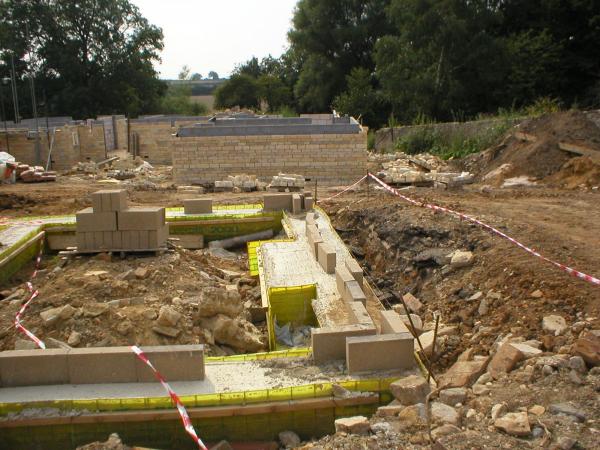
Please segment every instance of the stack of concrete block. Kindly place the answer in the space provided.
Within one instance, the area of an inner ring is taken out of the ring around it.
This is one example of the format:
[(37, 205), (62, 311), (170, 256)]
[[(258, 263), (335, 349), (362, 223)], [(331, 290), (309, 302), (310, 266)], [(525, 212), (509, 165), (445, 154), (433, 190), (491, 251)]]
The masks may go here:
[(211, 214), (213, 211), (213, 199), (209, 198), (198, 198), (194, 199), (185, 199), (183, 203), (184, 203), (184, 214)]
[(294, 214), (299, 214), (303, 211), (307, 211), (312, 209), (314, 204), (311, 192), (306, 192), (302, 194), (298, 193), (281, 193), (267, 194), (263, 195), (264, 211), (274, 211), (283, 210), (291, 212)]
[(225, 192), (232, 191), (236, 188), (244, 192), (249, 192), (258, 190), (261, 186), (261, 184), (255, 175), (239, 174), (241, 175), (229, 175), (225, 180), (218, 180), (214, 182), (215, 192)]
[(92, 208), (87, 208), (76, 213), (76, 234), (78, 251), (85, 251), (154, 250), (165, 247), (168, 236), (168, 226), (165, 221), (165, 209), (161, 207), (127, 207), (126, 190), (101, 190), (92, 194)]
[(307, 241), (311, 252), (326, 273), (333, 274), (336, 269), (336, 257), (337, 259), (335, 248), (330, 244), (324, 241), (318, 229), (317, 225), (314, 221), (314, 215), (309, 216), (310, 223), (307, 221), (306, 228)]
[(285, 190), (294, 191), (299, 191), (305, 187), (305, 180), (304, 176), (296, 174), (288, 174), (280, 173), (273, 177), (271, 182), (268, 187), (269, 190), (274, 190), (281, 191)]

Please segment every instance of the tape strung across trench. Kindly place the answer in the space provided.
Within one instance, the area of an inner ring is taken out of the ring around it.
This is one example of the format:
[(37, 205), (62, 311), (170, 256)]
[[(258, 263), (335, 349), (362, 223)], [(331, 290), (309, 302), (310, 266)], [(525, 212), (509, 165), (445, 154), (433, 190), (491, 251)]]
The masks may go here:
[[(507, 240), (528, 253), (546, 262), (575, 277), (600, 287), (600, 279), (579, 271), (568, 266), (550, 259), (499, 230), (479, 220), (460, 212), (433, 204), (423, 203), (402, 194), (396, 189), (390, 186), (370, 172), (367, 176), (371, 178), (389, 192), (416, 206), (430, 209), (434, 211), (441, 211), (455, 216), (461, 219), (466, 220), (479, 226)], [(346, 192), (360, 183), (368, 177), (364, 176), (355, 183), (342, 191), (330, 197), (318, 202), (324, 202), (336, 197)]]
[(130, 348), (142, 362), (143, 362), (154, 372), (155, 376), (169, 395), (176, 407), (182, 420), (185, 430), (193, 439), (197, 444), (201, 450), (207, 450), (207, 448), (197, 434), (194, 428), (190, 418), (184, 406), (178, 396), (171, 388), (160, 372), (154, 367), (145, 354), (138, 346), (131, 346)]
[(22, 325), (21, 318), (29, 305), (39, 294), (39, 290), (33, 288), (32, 282), (37, 276), (39, 269), (44, 246), (43, 239), (40, 243), (40, 249), (36, 259), (35, 268), (29, 280), (26, 284), (28, 290), (30, 294), (30, 296), (26, 303), (24, 303), (17, 313), (14, 322), (15, 328), (24, 334), (42, 349), (46, 348), (45, 344), (31, 332)]
[(348, 191), (353, 188), (359, 184), (367, 178), (367, 174), (360, 179), (356, 182), (350, 186), (346, 188), (340, 192), (334, 195), (322, 200), (318, 200), (318, 203), (322, 203), (330, 200)]
[(555, 266), (561, 270), (573, 276), (600, 287), (600, 279), (584, 273), (548, 258), (531, 248), (530, 248), (499, 230), (479, 220), (460, 212), (433, 204), (422, 203), (402, 194), (397, 190), (387, 184), (374, 175), (369, 172), (369, 176), (389, 192), (416, 206), (424, 207), (436, 211), (441, 211), (455, 216), (461, 219), (466, 220), (479, 226), (509, 241), (528, 253), (549, 263)]

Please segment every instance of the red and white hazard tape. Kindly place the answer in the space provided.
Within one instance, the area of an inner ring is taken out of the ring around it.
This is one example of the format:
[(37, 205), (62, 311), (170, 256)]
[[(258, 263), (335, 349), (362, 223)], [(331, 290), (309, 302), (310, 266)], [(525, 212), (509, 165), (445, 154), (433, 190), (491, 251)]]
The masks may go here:
[(359, 180), (350, 186), (346, 188), (340, 192), (332, 196), (322, 200), (318, 200), (318, 203), (322, 203), (330, 200), (350, 190), (359, 184), (367, 178), (367, 174)]
[(459, 218), (470, 222), (480, 226), (497, 235), (507, 240), (532, 255), (559, 268), (561, 270), (573, 276), (600, 287), (600, 279), (584, 273), (548, 258), (531, 248), (530, 248), (499, 230), (479, 220), (467, 215), (454, 210), (436, 205), (419, 202), (409, 197), (404, 195), (378, 178), (374, 175), (369, 173), (369, 176), (389, 192), (414, 205), (427, 208), (436, 211), (440, 211), (451, 214)]
[(185, 430), (193, 439), (197, 444), (201, 450), (207, 450), (207, 448), (202, 441), (197, 435), (190, 418), (184, 406), (175, 392), (171, 388), (160, 372), (154, 367), (145, 354), (138, 346), (131, 346), (131, 349), (141, 361), (145, 363), (154, 373), (156, 377), (170, 397), (172, 401), (175, 405), (181, 417)]
[(30, 294), (30, 296), (26, 303), (22, 305), (15, 317), (15, 328), (24, 334), (38, 345), (42, 349), (46, 348), (45, 344), (31, 332), (22, 325), (21, 319), (25, 311), (31, 302), (39, 295), (39, 291), (33, 287), (32, 281), (36, 278), (40, 266), (43, 249), (43, 241), (40, 241), (40, 250), (36, 259), (35, 268), (30, 279), (26, 284), (28, 290)]

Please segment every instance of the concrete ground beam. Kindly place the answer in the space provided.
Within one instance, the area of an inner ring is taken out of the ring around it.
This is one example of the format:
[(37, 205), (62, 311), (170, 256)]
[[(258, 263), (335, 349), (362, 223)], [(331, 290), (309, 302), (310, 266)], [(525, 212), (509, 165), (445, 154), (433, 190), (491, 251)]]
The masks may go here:
[(389, 334), (406, 333), (410, 333), (409, 329), (403, 321), (399, 314), (392, 310), (384, 310), (380, 312), (381, 334)]
[(312, 350), (315, 363), (320, 364), (335, 360), (344, 360), (346, 351), (346, 338), (356, 336), (368, 336), (377, 334), (375, 326), (353, 325), (346, 326), (331, 328), (318, 328), (312, 329)]
[(393, 334), (366, 336), (347, 337), (346, 342), (346, 361), (349, 374), (364, 372), (384, 370), (396, 370), (411, 369), (417, 365), (414, 358), (414, 338), (408, 333), (403, 333), (399, 334)]
[(325, 242), (322, 242), (317, 245), (317, 249), (318, 261), (321, 266), (326, 273), (331, 274), (335, 273), (336, 261), (336, 252), (334, 248), (330, 244)]

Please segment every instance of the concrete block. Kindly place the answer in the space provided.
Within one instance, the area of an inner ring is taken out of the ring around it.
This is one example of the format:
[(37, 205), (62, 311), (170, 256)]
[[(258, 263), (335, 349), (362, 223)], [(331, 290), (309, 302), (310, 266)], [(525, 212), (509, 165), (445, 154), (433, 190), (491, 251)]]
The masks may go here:
[(384, 310), (380, 312), (381, 334), (389, 334), (406, 333), (410, 333), (408, 328), (404, 322), (399, 314), (392, 310)]
[(318, 259), (318, 245), (323, 242), (323, 240), (318, 230), (314, 226), (314, 229), (308, 229), (307, 239), (311, 252), (316, 259)]
[(411, 334), (405, 333), (399, 334), (349, 337), (346, 340), (346, 362), (349, 375), (361, 372), (385, 370), (401, 370), (414, 368), (416, 365), (413, 353), (414, 351), (414, 340)]
[(302, 210), (302, 202), (303, 198), (298, 194), (293, 194), (292, 197), (292, 210), (293, 214), (299, 214)]
[(123, 232), (121, 231), (113, 231), (112, 234), (113, 248), (115, 249), (119, 249), (123, 248), (123, 241), (122, 236)]
[[(148, 232), (148, 239), (146, 248), (151, 249), (162, 248), (167, 245), (167, 240), (169, 236), (169, 228), (168, 223), (156, 230), (152, 230)], [(140, 240), (140, 247), (142, 243)]]
[(338, 292), (341, 298), (344, 298), (345, 292), (345, 283), (351, 281), (355, 281), (352, 275), (347, 269), (344, 265), (338, 265), (335, 270), (336, 280), (336, 284)]
[(90, 208), (86, 208), (76, 213), (76, 228), (77, 232), (86, 232), (109, 231), (117, 231), (117, 213), (113, 212), (95, 212)]
[(333, 274), (335, 270), (336, 264), (336, 253), (333, 247), (329, 244), (325, 242), (321, 242), (317, 244), (317, 249), (318, 261), (321, 266), (325, 272), (329, 274)]
[(200, 249), (204, 248), (204, 235), (178, 235), (175, 237), (179, 240), (175, 244), (186, 249)]
[(200, 199), (188, 199), (183, 201), (184, 205), (184, 214), (209, 214), (213, 212), (213, 199), (209, 198), (204, 198)]
[(79, 250), (83, 250), (87, 249), (86, 238), (86, 233), (84, 232), (77, 232), (76, 235), (76, 243), (77, 247)]
[(351, 303), (356, 302), (360, 302), (365, 307), (367, 300), (363, 290), (355, 279), (353, 279), (344, 283), (344, 288), (342, 297), (344, 301)]
[(139, 237), (139, 248), (142, 249), (150, 249), (149, 242), (149, 231), (145, 230), (140, 230), (138, 231)]
[(329, 327), (312, 329), (311, 341), (313, 357), (315, 363), (319, 364), (328, 362), (334, 360), (341, 360), (345, 358), (346, 346), (346, 338), (354, 336), (368, 336), (377, 334), (374, 326), (351, 325), (333, 328)]
[(117, 213), (118, 229), (123, 231), (146, 230), (157, 230), (165, 225), (165, 207), (134, 207)]
[(305, 197), (304, 200), (304, 209), (308, 211), (313, 209), (314, 203), (314, 199), (311, 197)]
[(362, 289), (363, 283), (363, 271), (361, 267), (356, 260), (352, 258), (345, 259), (345, 266), (353, 276), (358, 283)]
[(292, 211), (293, 207), (292, 198), (293, 194), (289, 193), (279, 193), (275, 194), (266, 194), (263, 196), (264, 208), (265, 211), (274, 211), (283, 210)]
[(360, 302), (349, 302), (349, 306), (355, 319), (357, 324), (364, 325), (368, 325), (373, 326), (373, 322), (372, 319), (368, 313), (365, 306)]
[[(143, 351), (156, 369), (169, 381), (194, 381), (203, 380), (205, 376), (204, 355), (204, 345), (167, 345), (165, 346), (155, 346), (143, 347)], [(136, 358), (136, 373), (138, 382), (157, 382), (154, 373), (145, 363)]]
[(69, 350), (68, 359), (68, 363), (69, 383), (74, 384), (126, 383), (133, 382), (137, 382), (137, 378), (135, 361), (137, 358), (129, 347), (100, 347), (96, 348), (76, 348)]
[(0, 352), (0, 386), (5, 387), (65, 384), (69, 382), (67, 360), (68, 349), (53, 349), (39, 350), (35, 350), (24, 350), (6, 351)]
[[(305, 219), (307, 227), (309, 225), (316, 225), (315, 218), (315, 214), (314, 212), (310, 212), (306, 214), (306, 219)], [(307, 196), (306, 198), (305, 196), (305, 202), (306, 200)]]
[(125, 210), (127, 207), (127, 190), (101, 190), (91, 194), (92, 202), (92, 207), (94, 212), (115, 212)]

